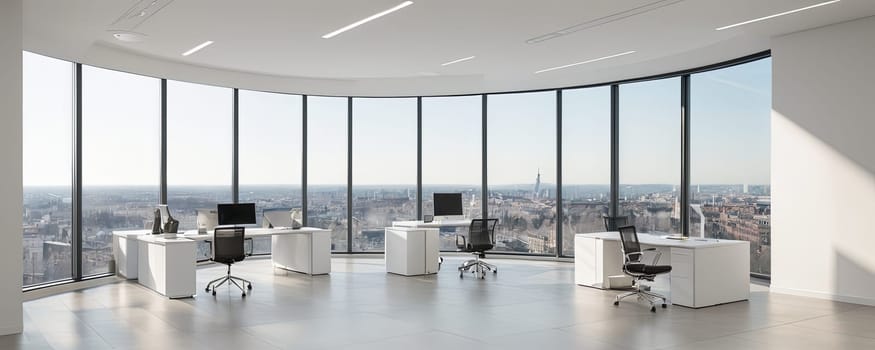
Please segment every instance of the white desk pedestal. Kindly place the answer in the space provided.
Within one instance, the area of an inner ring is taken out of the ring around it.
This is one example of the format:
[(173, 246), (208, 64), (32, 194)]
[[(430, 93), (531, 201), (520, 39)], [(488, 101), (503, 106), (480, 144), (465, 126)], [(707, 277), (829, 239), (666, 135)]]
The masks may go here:
[(313, 232), (307, 232), (299, 234), (294, 234), (272, 235), (272, 262), (275, 267), (297, 272), (313, 275), (329, 274), (331, 272), (330, 239), (330, 232), (325, 230)]
[(439, 239), (439, 228), (416, 228), (392, 227), (386, 228), (385, 241), (385, 263), (387, 272), (407, 276), (411, 276), (437, 273), (438, 269)]
[(113, 253), (116, 263), (117, 275), (129, 279), (138, 279), (138, 243), (137, 236), (148, 234), (151, 232), (144, 230), (136, 231), (118, 231), (113, 233)]
[(139, 259), (138, 268), (138, 282), (143, 285), (169, 298), (180, 298), (191, 297), (196, 294), (196, 242), (185, 238), (167, 239), (150, 235), (138, 236), (138, 255)]

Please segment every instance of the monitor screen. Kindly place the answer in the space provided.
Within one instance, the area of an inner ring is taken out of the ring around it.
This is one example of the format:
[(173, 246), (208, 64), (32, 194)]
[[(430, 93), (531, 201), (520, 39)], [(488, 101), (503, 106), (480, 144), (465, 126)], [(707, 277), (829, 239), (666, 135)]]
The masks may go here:
[(263, 212), (263, 218), (262, 223), (263, 227), (272, 228), (285, 227), (289, 227), (293, 226), (291, 218), (291, 208), (275, 208), (273, 209), (265, 209)]
[(218, 218), (218, 225), (237, 225), (256, 224), (256, 212), (254, 203), (241, 203), (239, 204), (217, 204)]
[(434, 216), (459, 216), (463, 215), (462, 194), (460, 193), (434, 193), (433, 197), (434, 203)]

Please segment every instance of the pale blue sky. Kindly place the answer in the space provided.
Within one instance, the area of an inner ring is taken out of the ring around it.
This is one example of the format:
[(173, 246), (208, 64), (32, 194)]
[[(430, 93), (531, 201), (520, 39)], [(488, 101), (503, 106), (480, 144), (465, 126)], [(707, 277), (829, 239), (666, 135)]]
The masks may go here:
[(155, 152), (160, 146), (160, 116), (160, 79), (83, 66), (83, 185), (122, 185), (133, 184), (154, 186), (157, 190), (159, 183), (160, 153)]
[(478, 185), (481, 181), (481, 152), (482, 96), (472, 96), (424, 98), (422, 105), (422, 137), (423, 151), (422, 180), (424, 185)]
[(347, 147), (348, 130), (347, 125), (348, 99), (343, 97), (330, 97), (308, 96), (308, 183), (316, 185), (326, 185), (347, 184)]
[(303, 96), (297, 95), (278, 94), (239, 90), (239, 181), (241, 185), (252, 184), (301, 184), (303, 138), (302, 133), (303, 112), (302, 107)]
[[(770, 58), (745, 65), (692, 75), (691, 170), (693, 184), (763, 184), (769, 182)], [(160, 105), (158, 79), (84, 66), (84, 145), (84, 185), (157, 185)], [(231, 89), (172, 81), (168, 81), (168, 181), (170, 185), (229, 185), (231, 176)], [(678, 184), (680, 176), (680, 78), (621, 85), (620, 110), (620, 179), (623, 184)], [(555, 91), (488, 95), (488, 171), (490, 185), (532, 184), (539, 168), (544, 183), (555, 183), (556, 140)], [(72, 64), (25, 52), (24, 57), (24, 185), (69, 185), (71, 163)], [(300, 184), (302, 96), (240, 91), (240, 184)], [(353, 100), (354, 184), (358, 185), (416, 183), (416, 98), (357, 98)], [(477, 185), (480, 181), (481, 95), (453, 97), (423, 98), (423, 183)], [(563, 158), (564, 184), (607, 184), (609, 180), (610, 88), (566, 89), (563, 94)], [(312, 96), (308, 98), (309, 150), (309, 184), (344, 184), (346, 180), (347, 98)]]

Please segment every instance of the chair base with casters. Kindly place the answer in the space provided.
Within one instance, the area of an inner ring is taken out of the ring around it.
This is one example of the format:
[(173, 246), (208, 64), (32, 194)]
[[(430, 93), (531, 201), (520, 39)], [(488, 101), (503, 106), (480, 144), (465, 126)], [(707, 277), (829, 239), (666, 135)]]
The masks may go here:
[[(645, 300), (650, 304), (650, 311), (655, 313), (657, 304), (661, 301), (662, 308), (667, 308), (667, 301), (666, 297), (650, 291), (649, 286), (642, 285), (641, 281), (646, 281), (653, 282), (657, 275), (670, 273), (673, 267), (669, 265), (657, 265), (662, 253), (654, 248), (650, 248), (642, 249), (638, 239), (637, 232), (634, 226), (624, 226), (618, 228), (624, 262), (622, 267), (624, 274), (633, 278), (635, 287), (633, 291), (621, 294), (616, 296), (613, 304), (617, 307), (622, 299), (632, 296), (636, 296), (638, 301)], [(644, 252), (656, 252), (651, 263), (646, 265), (643, 261)]]
[(635, 285), (635, 290), (621, 294), (616, 296), (613, 304), (618, 307), (620, 301), (628, 297), (636, 296), (638, 301), (646, 300), (650, 304), (651, 308), (650, 311), (655, 313), (657, 304), (661, 300), (661, 308), (667, 308), (667, 298), (657, 293), (650, 292), (650, 286), (642, 285), (637, 279)]
[[(230, 265), (228, 265), (228, 270), (226, 275), (222, 277), (213, 280), (208, 283), (205, 289), (206, 292), (211, 292), (214, 297), (216, 294), (216, 289), (227, 282), (236, 286), (242, 293), (242, 297), (247, 297), (247, 290), (252, 290), (252, 283), (249, 281), (242, 278), (231, 275), (230, 269)], [(243, 284), (247, 287), (244, 289)]]
[(485, 273), (487, 270), (493, 272), (494, 274), (497, 273), (497, 267), (494, 265), (485, 262), (479, 259), (484, 255), (479, 253), (473, 253), (475, 259), (465, 261), (462, 265), (458, 267), (460, 274), (460, 278), (463, 278), (465, 272), (469, 271), (475, 274), (476, 277), (485, 278)]

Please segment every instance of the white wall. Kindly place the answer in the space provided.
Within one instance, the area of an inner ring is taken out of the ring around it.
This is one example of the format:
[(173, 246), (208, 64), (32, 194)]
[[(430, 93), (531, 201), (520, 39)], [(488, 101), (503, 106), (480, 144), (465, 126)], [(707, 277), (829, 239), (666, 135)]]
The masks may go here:
[(0, 176), (0, 335), (22, 332), (22, 220), (22, 93), (22, 0), (2, 0), (0, 4), (0, 122), (3, 126), (0, 130), (0, 160), (3, 170)]
[(773, 67), (772, 164), (772, 291), (875, 305), (875, 46), (871, 43), (875, 31), (875, 16), (773, 38)]

